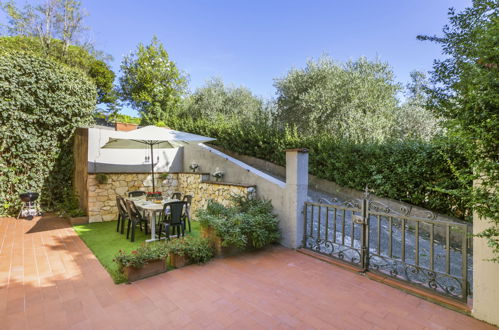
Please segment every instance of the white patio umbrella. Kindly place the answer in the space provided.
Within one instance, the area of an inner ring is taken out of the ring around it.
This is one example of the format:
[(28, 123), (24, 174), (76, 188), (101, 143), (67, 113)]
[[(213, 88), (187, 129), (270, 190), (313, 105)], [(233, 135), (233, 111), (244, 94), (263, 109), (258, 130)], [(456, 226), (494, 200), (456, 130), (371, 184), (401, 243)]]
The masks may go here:
[(196, 144), (215, 140), (215, 139), (208, 137), (169, 129), (155, 126), (148, 126), (135, 130), (121, 133), (118, 137), (110, 137), (109, 140), (102, 148), (117, 149), (142, 149), (146, 146), (150, 146), (151, 158), (151, 168), (152, 176), (153, 192), (155, 191), (154, 174), (154, 160), (153, 147), (160, 149), (181, 147), (192, 144)]

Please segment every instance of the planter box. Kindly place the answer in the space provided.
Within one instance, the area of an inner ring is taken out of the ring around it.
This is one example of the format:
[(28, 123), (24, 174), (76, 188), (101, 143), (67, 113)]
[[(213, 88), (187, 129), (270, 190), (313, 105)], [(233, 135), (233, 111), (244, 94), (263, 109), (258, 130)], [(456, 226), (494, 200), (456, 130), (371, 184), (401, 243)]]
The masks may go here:
[(137, 124), (127, 123), (116, 122), (115, 125), (115, 130), (118, 131), (131, 131), (137, 129), (138, 125)]
[(89, 222), (89, 218), (86, 216), (82, 217), (70, 217), (68, 218), (69, 222), (72, 226), (78, 225), (82, 225), (90, 223)]
[(154, 260), (146, 264), (142, 267), (138, 268), (134, 267), (125, 267), (123, 271), (129, 282), (137, 281), (141, 279), (159, 274), (167, 271), (167, 266), (165, 260)]
[(183, 256), (171, 253), (169, 255), (168, 261), (169, 265), (176, 268), (180, 268), (190, 264), (189, 258), (187, 256)]
[(232, 246), (222, 246), (222, 242), (221, 238), (217, 236), (215, 231), (209, 227), (201, 227), (201, 237), (209, 239), (214, 250), (215, 257), (224, 257), (233, 256), (244, 252), (244, 249), (239, 248)]

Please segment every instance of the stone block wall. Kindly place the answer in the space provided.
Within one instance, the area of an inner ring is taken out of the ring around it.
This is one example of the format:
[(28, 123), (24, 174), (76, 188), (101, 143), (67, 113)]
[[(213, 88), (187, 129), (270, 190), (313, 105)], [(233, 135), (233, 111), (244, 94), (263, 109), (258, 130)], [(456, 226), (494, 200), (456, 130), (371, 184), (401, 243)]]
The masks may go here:
[[(164, 178), (160, 179), (161, 174), (158, 173), (155, 177), (155, 181), (156, 191), (161, 191), (164, 196), (170, 196), (174, 192), (180, 192), (184, 195), (189, 194), (193, 195), (193, 199), (191, 207), (191, 214), (195, 214), (196, 210), (205, 207), (210, 199), (214, 200), (228, 206), (231, 200), (231, 196), (247, 196), (252, 197), (256, 195), (256, 187), (253, 185), (245, 185), (220, 182), (206, 182), (209, 178), (209, 174), (199, 173), (170, 173)], [(95, 174), (89, 174), (87, 183), (88, 195), (88, 214), (90, 222), (96, 222), (116, 220), (118, 216), (118, 211), (116, 205), (116, 195), (126, 196), (127, 192), (135, 190), (151, 191), (152, 183), (150, 173), (107, 173), (108, 181), (104, 184), (98, 184)]]

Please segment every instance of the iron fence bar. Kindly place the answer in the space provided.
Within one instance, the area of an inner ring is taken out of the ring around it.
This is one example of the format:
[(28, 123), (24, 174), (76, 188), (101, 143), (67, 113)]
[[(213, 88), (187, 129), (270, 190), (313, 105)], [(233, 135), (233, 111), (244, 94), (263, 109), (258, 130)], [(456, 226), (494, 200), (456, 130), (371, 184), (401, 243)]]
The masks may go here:
[(334, 233), (333, 242), (336, 243), (337, 238), (336, 240), (337, 224), (337, 210), (338, 209), (334, 208)]
[(445, 227), (445, 271), (448, 273), (446, 274), (450, 274), (450, 227), (451, 226), (447, 225)]
[(321, 206), (318, 206), (318, 222), (317, 237), (317, 241), (321, 240), (320, 239), (321, 223)]
[(303, 237), (302, 246), (305, 247), (306, 247), (306, 237), (307, 221), (308, 205), (309, 204), (305, 203), (304, 212), (304, 218), (303, 233)]
[(393, 222), (392, 224), (393, 219), (392, 217), (388, 217), (389, 223), (389, 234), (388, 249), (388, 253), (390, 258), (394, 257), (393, 256), (392, 251), (392, 228)]
[(401, 258), (404, 263), (405, 261), (405, 251), (406, 239), (405, 235), (406, 221), (405, 219), (402, 219), (402, 234), (401, 251)]
[(380, 215), (375, 216), (377, 217), (378, 232), (377, 233), (377, 253), (380, 254), (381, 254), (380, 244), (381, 236), (381, 224)]
[(327, 207), (326, 210), (326, 217), (325, 234), (325, 241), (328, 241), (328, 236), (329, 230), (328, 225), (329, 227), (329, 207)]
[(466, 302), (468, 291), (468, 285), (467, 272), (468, 266), (467, 268), (468, 263), (467, 252), (468, 246), (467, 248), (468, 238), (467, 226), (464, 227), (464, 232), (462, 238), (462, 249), (461, 253), (462, 259), (462, 284), (463, 296)]
[(354, 218), (354, 212), (352, 212), (351, 221), (351, 231), (350, 235), (351, 233), (350, 245), (353, 249), (354, 246), (354, 231), (355, 227)]
[(311, 210), (310, 227), (310, 236), (313, 237), (313, 230), (314, 214), (314, 205), (311, 205)]
[[(362, 219), (361, 244), (361, 263), (363, 272), (367, 271), (369, 267), (369, 246), (368, 239), (369, 235), (368, 220), (369, 215), (368, 214), (368, 208), (369, 202), (367, 198), (364, 198), (362, 202)], [(352, 228), (354, 227), (353, 218), (353, 213), (352, 216)], [(353, 229), (352, 232), (353, 235)]]
[(434, 268), (434, 224), (430, 224), (430, 268), (433, 272)]
[(345, 245), (345, 222), (346, 214), (346, 210), (343, 210), (342, 225), (342, 245)]
[(416, 221), (415, 232), (415, 265), (418, 266), (419, 266), (419, 223), (420, 222)]

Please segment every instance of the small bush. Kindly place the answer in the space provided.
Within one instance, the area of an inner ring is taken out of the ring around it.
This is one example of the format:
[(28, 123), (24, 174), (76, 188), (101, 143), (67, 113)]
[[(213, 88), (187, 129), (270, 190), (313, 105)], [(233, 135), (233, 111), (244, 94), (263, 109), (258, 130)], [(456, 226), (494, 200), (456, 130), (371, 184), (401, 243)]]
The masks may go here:
[(118, 253), (113, 260), (118, 264), (120, 272), (121, 270), (122, 272), (124, 268), (129, 266), (139, 268), (151, 261), (166, 259), (168, 252), (166, 245), (162, 243), (152, 244), (143, 243), (143, 244), (129, 254), (121, 250)]
[(96, 181), (100, 184), (105, 184), (107, 183), (109, 178), (108, 177), (106, 174), (100, 173), (96, 175)]
[(191, 263), (205, 263), (212, 259), (214, 255), (213, 249), (208, 239), (190, 236), (186, 236), (186, 237), (168, 240), (165, 244), (167, 249), (169, 253), (177, 254), (178, 255), (187, 257)]
[(206, 209), (198, 211), (197, 217), (203, 227), (213, 228), (222, 241), (222, 246), (232, 246), (243, 249), (250, 247), (259, 248), (279, 241), (280, 235), (277, 217), (272, 214), (272, 206), (270, 202), (256, 199), (240, 198), (236, 198), (234, 207), (226, 207), (210, 200)]

